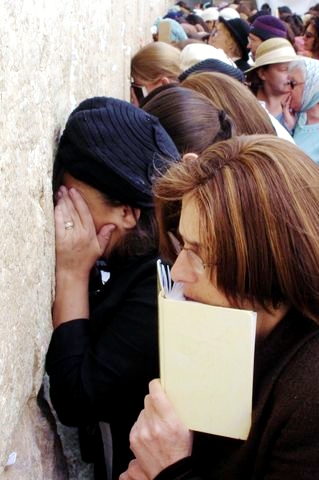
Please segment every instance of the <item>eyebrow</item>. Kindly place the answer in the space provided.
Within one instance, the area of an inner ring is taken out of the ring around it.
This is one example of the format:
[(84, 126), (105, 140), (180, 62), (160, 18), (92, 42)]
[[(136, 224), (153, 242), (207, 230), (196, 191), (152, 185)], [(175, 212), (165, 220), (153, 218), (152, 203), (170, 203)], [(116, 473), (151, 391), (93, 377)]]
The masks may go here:
[(179, 228), (178, 230), (178, 233), (181, 238), (182, 238), (184, 243), (186, 243), (191, 246), (197, 249), (201, 248), (200, 247), (200, 243), (197, 241), (193, 241), (184, 236), (181, 232)]

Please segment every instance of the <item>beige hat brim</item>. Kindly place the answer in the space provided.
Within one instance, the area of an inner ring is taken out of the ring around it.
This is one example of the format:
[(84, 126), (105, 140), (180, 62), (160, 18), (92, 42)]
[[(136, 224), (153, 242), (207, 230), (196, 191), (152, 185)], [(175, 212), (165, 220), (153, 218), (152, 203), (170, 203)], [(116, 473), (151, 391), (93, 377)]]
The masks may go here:
[(291, 53), (291, 47), (284, 48), (279, 49), (281, 50), (279, 55), (274, 55), (274, 51), (268, 52), (256, 59), (254, 67), (253, 66), (244, 72), (248, 73), (260, 67), (272, 64), (291, 62), (301, 57), (296, 54)]

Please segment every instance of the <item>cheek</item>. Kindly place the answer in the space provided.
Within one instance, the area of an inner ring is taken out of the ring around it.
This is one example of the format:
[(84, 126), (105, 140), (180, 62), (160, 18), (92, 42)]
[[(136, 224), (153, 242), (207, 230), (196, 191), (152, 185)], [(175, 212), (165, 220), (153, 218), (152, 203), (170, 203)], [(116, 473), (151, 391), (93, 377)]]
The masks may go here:
[(291, 98), (291, 106), (294, 110), (299, 111), (300, 107), (301, 107), (301, 103), (302, 97), (301, 92), (300, 92), (296, 90), (295, 89), (292, 93)]
[(308, 49), (311, 49), (312, 48), (314, 43), (314, 39), (312, 38), (306, 38), (305, 40), (305, 44), (306, 44)]
[(217, 48), (221, 48), (224, 44), (223, 36), (222, 33), (218, 33), (218, 34), (212, 37), (211, 44)]

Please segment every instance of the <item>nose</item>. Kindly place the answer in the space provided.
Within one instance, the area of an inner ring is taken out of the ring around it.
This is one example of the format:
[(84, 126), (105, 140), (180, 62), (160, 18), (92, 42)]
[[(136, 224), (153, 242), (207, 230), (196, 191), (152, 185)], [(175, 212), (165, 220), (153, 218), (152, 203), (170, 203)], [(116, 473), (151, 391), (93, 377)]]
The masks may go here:
[(173, 281), (176, 282), (187, 283), (191, 283), (195, 282), (197, 278), (197, 274), (193, 271), (187, 258), (187, 252), (182, 249), (178, 256), (171, 269), (171, 276)]

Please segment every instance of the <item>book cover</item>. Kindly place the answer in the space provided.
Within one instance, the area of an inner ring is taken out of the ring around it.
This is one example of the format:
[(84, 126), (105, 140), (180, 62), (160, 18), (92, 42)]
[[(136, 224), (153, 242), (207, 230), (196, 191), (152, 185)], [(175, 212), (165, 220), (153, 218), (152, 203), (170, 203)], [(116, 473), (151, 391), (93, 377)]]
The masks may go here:
[(251, 424), (254, 354), (256, 323), (256, 313), (251, 311), (211, 306), (200, 303), (164, 297), (169, 294), (165, 288), (159, 292), (159, 333), (160, 355), (160, 376), (163, 387), (183, 422), (192, 430), (239, 439), (247, 439)]

